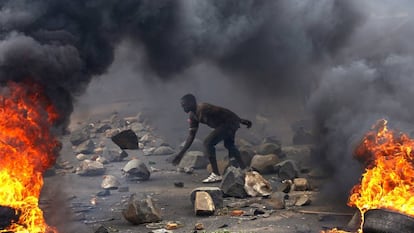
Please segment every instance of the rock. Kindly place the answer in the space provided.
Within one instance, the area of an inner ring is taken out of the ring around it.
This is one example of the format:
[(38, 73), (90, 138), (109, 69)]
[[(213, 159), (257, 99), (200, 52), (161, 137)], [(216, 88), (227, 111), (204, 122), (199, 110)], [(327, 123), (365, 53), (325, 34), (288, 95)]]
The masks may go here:
[(110, 162), (118, 162), (123, 161), (124, 158), (128, 157), (128, 153), (123, 150), (122, 150), (118, 148), (104, 148), (102, 153), (102, 157), (109, 161)]
[(139, 149), (138, 144), (138, 138), (134, 131), (133, 131), (130, 129), (122, 131), (121, 132), (111, 137), (111, 140), (116, 144), (122, 149)]
[(194, 210), (196, 215), (213, 215), (215, 211), (215, 207), (212, 199), (210, 195), (206, 192), (202, 191), (199, 191), (195, 193), (195, 195)]
[(78, 145), (74, 151), (75, 151), (75, 153), (92, 154), (94, 151), (95, 147), (95, 143), (91, 140), (87, 140)]
[(286, 194), (282, 192), (274, 192), (267, 198), (269, 199), (265, 199), (264, 202), (267, 206), (269, 206), (273, 209), (284, 209), (285, 207), (285, 196)]
[(86, 160), (88, 158), (85, 154), (81, 153), (76, 155), (76, 159), (80, 161)]
[(265, 143), (260, 145), (259, 145), (256, 151), (258, 153), (256, 154), (262, 155), (275, 154), (277, 155), (281, 153), (282, 152), (281, 147), (281, 145), (276, 143)]
[(244, 173), (242, 172), (240, 168), (236, 168), (231, 166), (227, 168), (226, 172), (223, 177), (223, 179), (220, 185), (221, 190), (223, 190), (224, 195), (234, 197), (240, 198), (244, 198), (248, 196), (244, 188)]
[(294, 160), (286, 160), (279, 163), (274, 166), (274, 170), (279, 176), (282, 180), (292, 180), (295, 178), (297, 178), (300, 173), (300, 171)]
[(128, 202), (126, 206), (122, 211), (123, 217), (129, 222), (135, 225), (146, 223), (149, 223), (161, 221), (161, 216), (159, 208), (155, 206), (151, 197), (146, 198), (141, 200), (138, 198), (136, 194), (131, 194)]
[(294, 190), (297, 191), (305, 191), (309, 189), (309, 184), (307, 179), (303, 178), (296, 178), (293, 180)]
[(83, 176), (91, 176), (102, 175), (104, 174), (106, 169), (104, 167), (102, 163), (95, 161), (87, 160), (85, 160), (81, 162), (79, 167), (76, 170), (76, 174)]
[(194, 204), (195, 196), (196, 192), (203, 191), (203, 192), (207, 192), (210, 196), (211, 197), (216, 208), (222, 208), (223, 206), (223, 192), (220, 188), (216, 187), (199, 187), (192, 190), (190, 197), (193, 206)]
[(258, 172), (254, 171), (250, 171), (252, 172), (247, 172), (246, 171), (244, 188), (248, 195), (253, 196), (251, 197), (262, 196), (269, 196), (272, 192), (272, 188), (269, 182), (261, 176)]
[(166, 155), (173, 154), (175, 152), (174, 149), (173, 149), (169, 146), (161, 146), (157, 148), (151, 153), (154, 155)]
[(126, 164), (122, 170), (123, 174), (124, 175), (125, 175), (128, 180), (142, 180), (140, 181), (148, 180), (150, 177), (150, 172), (147, 167), (141, 160), (137, 159), (132, 159)]
[(83, 129), (79, 129), (72, 132), (70, 137), (70, 141), (72, 145), (77, 146), (81, 144), (83, 142), (89, 139), (90, 135), (90, 133), (88, 129), (86, 128), (81, 128)]
[(104, 189), (119, 189), (117, 188), (121, 185), (120, 184), (116, 177), (112, 175), (105, 175), (103, 180), (101, 184), (101, 187)]
[(241, 158), (246, 167), (249, 167), (251, 165), (251, 161), (255, 154), (253, 150), (249, 148), (243, 147), (241, 149), (240, 147), (240, 152)]
[(295, 202), (295, 206), (300, 206), (309, 205), (311, 202), (311, 200), (309, 196), (307, 195), (301, 195)]
[(259, 154), (253, 157), (250, 167), (255, 170), (261, 173), (262, 174), (269, 174), (274, 172), (274, 165), (278, 163), (279, 161), (279, 159), (276, 154), (261, 155)]
[(199, 151), (188, 151), (182, 159), (179, 164), (178, 167), (185, 168), (185, 167), (197, 169), (205, 169), (209, 162), (206, 157), (205, 157), (203, 152)]

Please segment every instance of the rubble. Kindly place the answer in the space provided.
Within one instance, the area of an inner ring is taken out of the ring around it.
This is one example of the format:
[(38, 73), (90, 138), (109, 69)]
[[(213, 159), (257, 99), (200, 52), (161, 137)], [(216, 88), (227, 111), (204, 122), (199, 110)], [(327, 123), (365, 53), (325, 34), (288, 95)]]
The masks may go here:
[(123, 167), (122, 171), (124, 176), (129, 180), (138, 180), (142, 181), (147, 180), (150, 178), (150, 172), (147, 167), (141, 160), (137, 159), (132, 159)]
[(202, 191), (195, 192), (194, 210), (196, 215), (213, 215), (216, 209), (213, 201), (211, 197), (208, 192)]
[(223, 192), (220, 188), (216, 187), (200, 187), (193, 189), (190, 196), (191, 202), (194, 206), (195, 195), (196, 196), (195, 194), (200, 191), (208, 193), (212, 199), (215, 207), (218, 208), (222, 208), (223, 206)]
[(112, 136), (111, 139), (114, 143), (118, 145), (121, 149), (139, 149), (138, 144), (138, 138), (134, 131), (130, 129), (119, 132), (118, 134)]
[(103, 164), (99, 162), (90, 160), (84, 160), (83, 162), (82, 160), (78, 168), (76, 168), (76, 174), (80, 175), (81, 176), (93, 176), (102, 175), (104, 174), (106, 169), (105, 168)]
[(267, 174), (274, 173), (274, 165), (278, 163), (279, 161), (279, 159), (277, 155), (275, 154), (268, 154), (264, 155), (258, 154), (252, 158), (250, 166), (253, 169), (261, 173), (262, 174)]
[(123, 208), (122, 214), (127, 221), (135, 225), (146, 223), (157, 222), (162, 220), (160, 210), (155, 206), (152, 198), (148, 197), (144, 199), (139, 199), (137, 194), (131, 194), (128, 202), (124, 209)]
[(246, 172), (245, 177), (245, 181), (244, 188), (248, 195), (253, 197), (260, 196), (269, 196), (272, 192), (272, 188), (269, 182), (261, 176), (258, 172), (254, 171), (249, 171), (251, 172)]
[(244, 175), (245, 175), (241, 170), (240, 168), (236, 168), (231, 166), (227, 168), (226, 172), (223, 176), (223, 179), (220, 185), (221, 190), (223, 190), (224, 195), (234, 197), (243, 198), (247, 197), (247, 194), (244, 188), (245, 178), (244, 180)]

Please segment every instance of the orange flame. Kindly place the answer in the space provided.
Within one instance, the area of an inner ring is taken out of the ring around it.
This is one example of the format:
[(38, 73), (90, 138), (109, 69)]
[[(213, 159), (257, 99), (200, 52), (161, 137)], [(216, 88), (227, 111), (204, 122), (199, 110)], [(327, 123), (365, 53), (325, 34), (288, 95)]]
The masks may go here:
[[(359, 209), (362, 217), (367, 210), (374, 209), (390, 209), (407, 215), (414, 216), (414, 156), (412, 151), (414, 144), (414, 140), (410, 139), (406, 134), (393, 132), (387, 129), (387, 121), (382, 119), (376, 123), (363, 139), (360, 145), (356, 148), (354, 156), (356, 159), (364, 163), (366, 169), (361, 179), (361, 183), (353, 187), (349, 198), (348, 205)], [(363, 225), (363, 219), (361, 225)]]
[(38, 233), (51, 232), (57, 232), (57, 230), (47, 225), (44, 219), (42, 210), (38, 206), (39, 197), (43, 183), (43, 174), (45, 170), (52, 166), (55, 162), (58, 151), (60, 145), (56, 138), (51, 135), (50, 130), (51, 126), (58, 116), (53, 106), (49, 104), (47, 100), (42, 94), (42, 89), (38, 85), (26, 83), (9, 83), (7, 87), (0, 91), (0, 206), (7, 206), (13, 208), (19, 217), (18, 221), (13, 223), (6, 229), (0, 229), (0, 232)]

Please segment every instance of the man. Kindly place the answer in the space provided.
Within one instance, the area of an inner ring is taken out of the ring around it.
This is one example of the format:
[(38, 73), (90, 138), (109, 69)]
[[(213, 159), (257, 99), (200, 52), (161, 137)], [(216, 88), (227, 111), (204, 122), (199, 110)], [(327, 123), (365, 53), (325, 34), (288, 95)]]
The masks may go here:
[(179, 153), (174, 156), (172, 163), (176, 165), (180, 162), (185, 153), (191, 145), (195, 138), (200, 123), (205, 124), (214, 129), (206, 138), (204, 141), (205, 153), (209, 160), (212, 168), (212, 173), (205, 179), (201, 182), (206, 183), (220, 182), (222, 178), (219, 172), (217, 164), (215, 147), (220, 141), (224, 141), (224, 146), (228, 151), (230, 160), (234, 159), (240, 168), (244, 169), (245, 165), (241, 159), (240, 153), (234, 143), (235, 135), (236, 131), (240, 128), (240, 124), (243, 124), (250, 128), (252, 124), (250, 120), (243, 119), (233, 112), (225, 108), (206, 103), (197, 104), (196, 98), (191, 94), (186, 94), (181, 99), (181, 105), (184, 111), (189, 114), (189, 133), (183, 147)]

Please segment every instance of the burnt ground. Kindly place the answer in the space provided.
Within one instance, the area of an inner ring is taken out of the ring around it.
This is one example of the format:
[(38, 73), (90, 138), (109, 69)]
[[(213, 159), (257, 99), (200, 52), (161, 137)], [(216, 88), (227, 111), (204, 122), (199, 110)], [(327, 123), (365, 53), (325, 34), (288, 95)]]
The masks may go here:
[[(205, 227), (203, 232), (276, 232), (285, 233), (308, 232), (318, 232), (325, 229), (330, 229), (334, 227), (345, 228), (356, 210), (347, 207), (344, 203), (331, 202), (318, 191), (327, 180), (321, 179), (309, 179), (314, 190), (305, 192), (311, 197), (312, 203), (306, 206), (296, 207), (289, 207), (285, 209), (276, 211), (266, 218), (260, 216), (248, 217), (233, 217), (227, 214), (200, 217), (195, 215), (190, 199), (190, 193), (195, 188), (203, 186), (217, 186), (218, 184), (205, 185), (200, 182), (209, 174), (206, 170), (195, 170), (193, 174), (188, 174), (177, 172), (175, 167), (165, 161), (166, 156), (144, 156), (140, 150), (128, 150), (129, 158), (138, 157), (159, 171), (152, 172), (149, 181), (139, 182), (126, 182), (121, 175), (121, 169), (127, 161), (108, 164), (106, 174), (112, 174), (119, 178), (122, 186), (129, 186), (129, 192), (120, 192), (116, 190), (112, 190), (109, 196), (101, 197), (96, 197), (97, 193), (101, 191), (102, 176), (82, 176), (69, 172), (59, 172), (55, 175), (45, 177), (45, 184), (40, 202), (48, 223), (58, 228), (60, 232), (80, 232), (85, 233), (94, 232), (101, 226), (105, 226), (111, 232), (151, 232), (151, 226), (161, 228), (153, 225), (132, 225), (123, 218), (121, 212), (123, 205), (131, 193), (137, 193), (144, 196), (149, 195), (155, 200), (155, 204), (161, 209), (163, 221), (179, 221), (183, 226), (172, 232), (193, 232), (195, 223), (202, 223)], [(76, 160), (69, 141), (69, 134), (61, 138), (63, 147), (59, 162), (66, 161), (70, 165), (76, 167), (79, 162)], [(330, 214), (302, 213), (301, 211), (331, 212), (344, 214)], [(175, 181), (180, 181), (184, 183), (184, 187), (179, 188), (174, 186)], [(217, 151), (220, 158), (225, 155), (225, 151)], [(106, 113), (100, 112), (96, 117), (103, 117)], [(264, 175), (266, 179), (271, 179), (273, 175)], [(91, 204), (92, 199), (96, 199), (96, 205)], [(233, 199), (226, 198), (225, 202), (231, 202)], [(304, 192), (297, 192), (297, 196), (303, 194)]]

